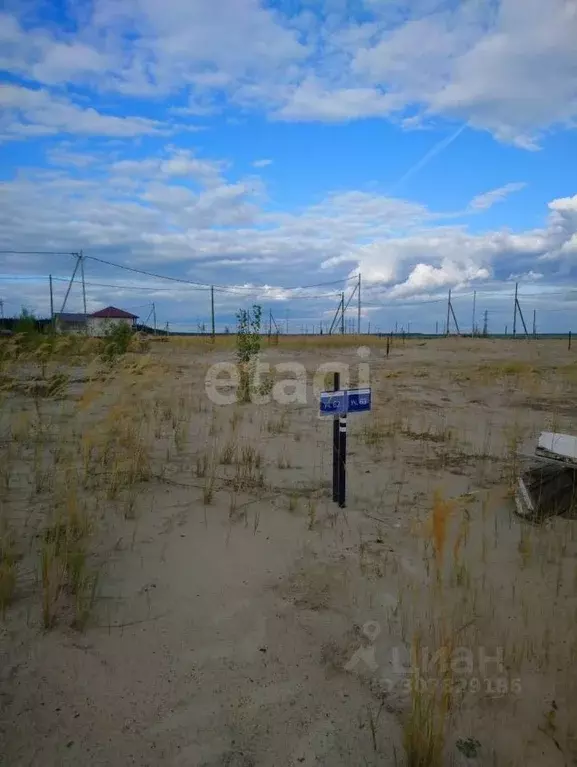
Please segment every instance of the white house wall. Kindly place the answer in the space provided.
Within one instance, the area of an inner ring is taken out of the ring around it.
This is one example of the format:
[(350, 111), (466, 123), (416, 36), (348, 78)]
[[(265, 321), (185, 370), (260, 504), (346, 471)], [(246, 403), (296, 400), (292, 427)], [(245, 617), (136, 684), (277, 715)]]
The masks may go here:
[(104, 336), (108, 330), (122, 325), (126, 325), (131, 328), (133, 327), (133, 320), (124, 318), (107, 318), (89, 317), (88, 322), (89, 334), (92, 336)]

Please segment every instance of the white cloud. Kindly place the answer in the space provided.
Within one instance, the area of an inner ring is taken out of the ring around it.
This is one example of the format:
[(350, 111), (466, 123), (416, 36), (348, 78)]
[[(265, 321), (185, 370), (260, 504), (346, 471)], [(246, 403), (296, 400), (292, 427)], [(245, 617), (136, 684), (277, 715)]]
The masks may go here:
[[(94, 88), (93, 93), (110, 92), (156, 98), (178, 93), (185, 105), (163, 104), (168, 111), (204, 116), (222, 108), (222, 102), (267, 112), (279, 119), (335, 122), (368, 117), (390, 117), (408, 129), (439, 116), (491, 132), (496, 138), (535, 150), (540, 132), (555, 126), (574, 127), (577, 116), (577, 45), (577, 6), (574, 0), (464, 0), (458, 3), (447, 0), (383, 3), (366, 0), (361, 13), (354, 4), (314, 5), (298, 14), (285, 4), (274, 10), (260, 0), (124, 0), (97, 0), (75, 18), (75, 32), (34, 24), (30, 12), (20, 21), (5, 12), (0, 19), (0, 68), (50, 86), (82, 85)], [(69, 130), (95, 130), (88, 116), (64, 121)], [(23, 126), (27, 134), (53, 133), (53, 123), (34, 122)], [(121, 129), (103, 114), (99, 125), (110, 135)], [(131, 134), (127, 125), (121, 135), (138, 135), (133, 121)]]
[(4, 110), (0, 123), (0, 137), (7, 139), (20, 138), (24, 136), (70, 134), (127, 137), (166, 132), (165, 128), (156, 121), (138, 117), (120, 117), (103, 114), (92, 108), (83, 108), (63, 97), (54, 96), (44, 89), (33, 89), (11, 84), (5, 84), (0, 87), (0, 109)]
[[(577, 196), (552, 200), (545, 227), (514, 233), (506, 231), (471, 232), (466, 226), (455, 226), (452, 213), (444, 223), (442, 215), (410, 201), (357, 191), (328, 194), (323, 201), (296, 212), (268, 212), (262, 208), (263, 191), (256, 178), (229, 180), (227, 163), (213, 158), (198, 158), (191, 149), (183, 155), (170, 145), (158, 155), (132, 160), (105, 162), (102, 153), (88, 155), (89, 170), (83, 170), (82, 152), (53, 154), (54, 169), (22, 171), (16, 179), (0, 184), (0, 248), (77, 251), (82, 248), (86, 253), (114, 253), (114, 259), (148, 266), (161, 273), (172, 267), (174, 272), (216, 282), (224, 281), (218, 269), (227, 266), (226, 282), (275, 285), (320, 282), (361, 270), (364, 284), (373, 295), (394, 300), (491, 280), (507, 280), (511, 274), (542, 275), (544, 284), (576, 263)], [(54, 267), (20, 259), (7, 265), (17, 273), (46, 273)]]
[(368, 87), (346, 88), (331, 89), (322, 85), (316, 78), (310, 77), (294, 89), (289, 99), (275, 115), (278, 119), (291, 120), (319, 120), (329, 122), (341, 122), (361, 117), (382, 116), (390, 114), (399, 103), (395, 96), (381, 93), (375, 88)]
[(270, 159), (259, 159), (261, 160), (257, 160), (252, 163), (253, 167), (257, 168), (261, 168), (269, 166), (274, 162)]
[(472, 199), (469, 205), (470, 210), (480, 211), (487, 210), (497, 203), (504, 201), (510, 195), (525, 188), (527, 184), (520, 182), (515, 183), (509, 183), (501, 187), (479, 195)]

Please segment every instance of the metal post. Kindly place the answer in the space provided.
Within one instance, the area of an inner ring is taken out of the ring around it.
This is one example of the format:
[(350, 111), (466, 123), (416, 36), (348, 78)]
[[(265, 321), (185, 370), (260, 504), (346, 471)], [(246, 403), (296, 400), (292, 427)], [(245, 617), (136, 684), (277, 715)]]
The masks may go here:
[(357, 334), (360, 335), (361, 329), (361, 275), (359, 272), (358, 283), (358, 307), (357, 330)]
[(515, 288), (515, 302), (514, 307), (513, 330), (513, 337), (517, 336), (516, 335), (516, 321), (517, 317), (518, 297), (518, 283), (516, 283)]
[(211, 327), (212, 333), (211, 335), (212, 339), (213, 344), (215, 340), (215, 323), (214, 300), (214, 286), (211, 285)]
[(342, 292), (341, 295), (341, 334), (344, 335), (345, 333), (345, 320), (344, 299), (344, 292)]
[(451, 301), (451, 289), (449, 289), (448, 299), (447, 312), (446, 333), (447, 336), (449, 336), (450, 327), (449, 325), (450, 321)]
[(438, 335), (438, 321), (436, 321), (435, 331), (435, 335)]
[[(339, 449), (340, 445), (339, 436), (339, 419), (336, 415), (333, 420), (333, 485), (332, 492), (333, 502), (338, 502), (339, 498)], [(338, 392), (340, 385), (340, 374), (337, 372), (334, 373), (334, 379), (333, 390)]]
[(339, 440), (338, 483), (338, 504), (340, 508), (346, 507), (346, 461), (347, 439), (347, 414), (342, 414), (338, 419)]
[(389, 357), (390, 345), (390, 336), (387, 336), (386, 351), (386, 355), (387, 359)]

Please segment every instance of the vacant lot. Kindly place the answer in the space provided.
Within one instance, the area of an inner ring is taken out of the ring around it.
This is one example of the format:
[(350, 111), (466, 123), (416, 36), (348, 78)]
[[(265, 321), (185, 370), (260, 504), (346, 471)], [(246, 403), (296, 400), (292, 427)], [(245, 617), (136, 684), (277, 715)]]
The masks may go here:
[[(418, 767), (454, 765), (551, 766), (577, 764), (577, 520), (557, 518), (535, 527), (514, 516), (510, 490), (539, 430), (576, 431), (577, 365), (565, 342), (443, 339), (394, 345), (387, 359), (384, 342), (370, 342), (373, 413), (349, 417), (348, 506), (342, 511), (330, 500), (332, 421), (317, 417), (318, 402), (309, 385), (307, 404), (213, 404), (205, 392), (204, 376), (212, 363), (234, 359), (234, 339), (211, 346), (203, 341), (170, 339), (104, 362), (95, 342), (66, 342), (26, 349), (12, 340), (2, 342), (0, 376), (0, 753), (5, 765), (164, 765), (194, 767), (402, 765)], [(355, 375), (360, 360), (356, 338), (315, 339), (308, 337), (263, 347), (263, 358), (272, 363), (298, 361), (306, 367), (310, 384), (319, 363), (347, 363)]]

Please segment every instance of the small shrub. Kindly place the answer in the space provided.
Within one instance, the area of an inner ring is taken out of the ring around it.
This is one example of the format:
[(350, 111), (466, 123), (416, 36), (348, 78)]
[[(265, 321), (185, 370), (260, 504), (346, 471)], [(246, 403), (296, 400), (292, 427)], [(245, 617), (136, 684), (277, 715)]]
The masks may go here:
[(133, 336), (133, 329), (127, 324), (123, 322), (122, 323), (110, 325), (106, 330), (102, 340), (102, 356), (106, 361), (113, 362), (116, 358), (125, 354), (128, 352)]
[(236, 354), (239, 368), (240, 380), (238, 398), (240, 402), (249, 402), (251, 398), (251, 392), (254, 376), (254, 367), (253, 362), (260, 352), (260, 335), (262, 310), (260, 306), (255, 304), (251, 310), (240, 309), (237, 314), (237, 330), (236, 343), (237, 347)]

